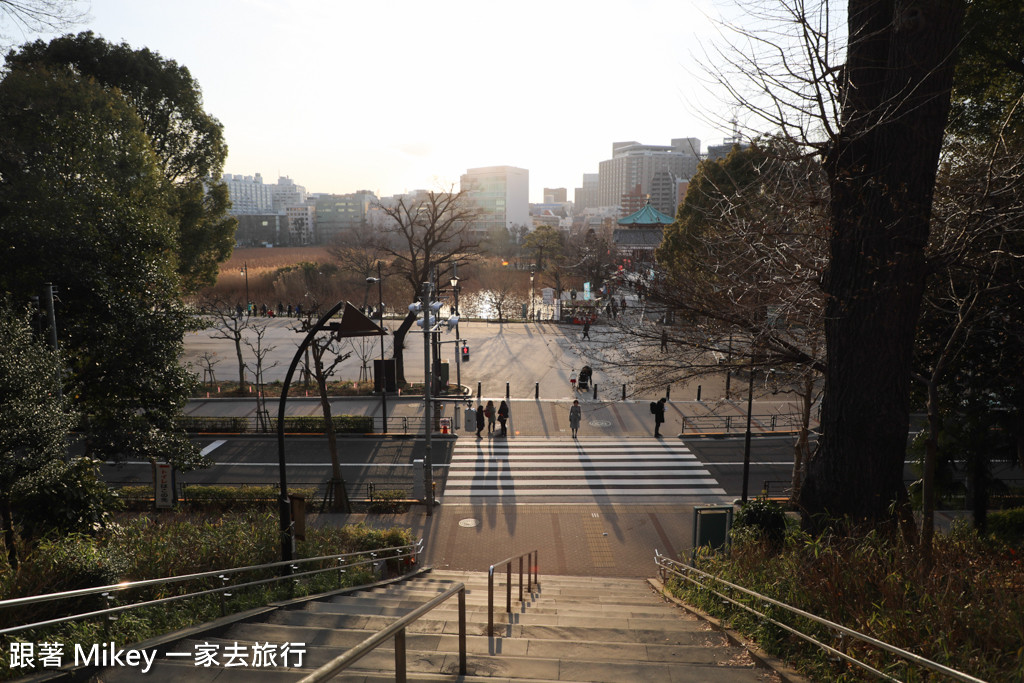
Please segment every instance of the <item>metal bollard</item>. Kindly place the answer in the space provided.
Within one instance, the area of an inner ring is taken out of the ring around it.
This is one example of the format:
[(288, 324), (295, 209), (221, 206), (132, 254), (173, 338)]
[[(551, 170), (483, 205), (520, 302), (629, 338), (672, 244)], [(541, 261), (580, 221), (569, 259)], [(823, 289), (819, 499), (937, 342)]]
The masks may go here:
[(697, 394), (696, 399), (698, 402), (701, 401), (701, 385), (698, 385), (697, 390)]
[(666, 390), (666, 394), (665, 396), (666, 400), (670, 400), (671, 389), (671, 385), (667, 385)]
[(510, 387), (509, 382), (506, 382), (506, 389), (505, 393), (506, 399), (510, 399)]
[(598, 388), (596, 383), (594, 383), (593, 386), (593, 399), (597, 399)]
[(479, 400), (482, 396), (482, 383), (478, 381), (477, 392), (477, 399)]
[(626, 401), (626, 386), (624, 383), (622, 386), (622, 401)]
[(539, 399), (539, 382), (535, 382), (535, 399)]

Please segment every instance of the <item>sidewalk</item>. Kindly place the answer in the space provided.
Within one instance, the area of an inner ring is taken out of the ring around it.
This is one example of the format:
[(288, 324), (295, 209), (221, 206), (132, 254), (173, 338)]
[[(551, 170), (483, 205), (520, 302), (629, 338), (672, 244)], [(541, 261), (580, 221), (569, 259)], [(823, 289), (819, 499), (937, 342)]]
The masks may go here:
[[(672, 437), (679, 434), (707, 436), (744, 433), (746, 425), (746, 405), (744, 401), (669, 401), (666, 405), (666, 422), (661, 432)], [(653, 435), (654, 424), (648, 401), (594, 399), (592, 393), (580, 392), (576, 395), (584, 411), (579, 436), (617, 438)], [(569, 437), (568, 414), (573, 398), (568, 391), (562, 399), (510, 399), (509, 438), (542, 436), (548, 438)], [(785, 433), (796, 431), (799, 423), (799, 405), (794, 401), (755, 401), (752, 408), (751, 431), (755, 434)], [(252, 417), (256, 411), (256, 399), (210, 399), (191, 399), (185, 413), (191, 416), (222, 417)], [(389, 432), (401, 431), (401, 417), (411, 418), (410, 424), (419, 425), (424, 413), (423, 397), (388, 396), (387, 400)], [(381, 416), (381, 400), (375, 397), (339, 397), (330, 399), (334, 415)], [(453, 419), (454, 433), (460, 435), (475, 432), (475, 424), (467, 430), (464, 422), (466, 406), (479, 404), (476, 400), (440, 399), (440, 415)], [(288, 398), (286, 413), (290, 416), (321, 414), (319, 398), (299, 396)], [(277, 400), (271, 399), (266, 403), (271, 416), (277, 415)], [(498, 405), (502, 397), (484, 397), (483, 401), (492, 400)]]

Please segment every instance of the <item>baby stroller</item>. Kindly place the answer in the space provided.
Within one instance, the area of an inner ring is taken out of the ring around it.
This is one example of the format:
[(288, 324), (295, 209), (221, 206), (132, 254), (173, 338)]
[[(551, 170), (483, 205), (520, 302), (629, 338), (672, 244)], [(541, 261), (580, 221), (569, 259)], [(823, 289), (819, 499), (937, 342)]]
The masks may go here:
[(579, 386), (579, 390), (583, 391), (587, 390), (592, 379), (592, 368), (589, 366), (584, 366), (580, 371), (578, 379)]

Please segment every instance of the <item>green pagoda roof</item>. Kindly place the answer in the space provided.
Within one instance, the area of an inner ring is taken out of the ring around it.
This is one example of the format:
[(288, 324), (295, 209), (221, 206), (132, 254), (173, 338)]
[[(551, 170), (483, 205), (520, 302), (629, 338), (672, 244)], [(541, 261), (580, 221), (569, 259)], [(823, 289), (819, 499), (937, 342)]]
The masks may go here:
[(650, 199), (644, 206), (638, 211), (628, 216), (618, 220), (618, 225), (644, 226), (667, 225), (673, 222), (674, 218), (659, 211), (650, 205)]

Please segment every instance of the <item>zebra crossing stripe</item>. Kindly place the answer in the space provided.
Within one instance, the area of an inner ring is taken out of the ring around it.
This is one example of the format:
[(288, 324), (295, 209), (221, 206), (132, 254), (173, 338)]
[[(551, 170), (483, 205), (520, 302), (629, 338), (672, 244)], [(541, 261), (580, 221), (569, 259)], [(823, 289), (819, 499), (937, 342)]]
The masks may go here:
[(692, 452), (680, 442), (627, 439), (618, 440), (536, 440), (464, 441), (455, 445), (443, 494), (450, 497), (573, 497), (724, 496), (725, 492)]

